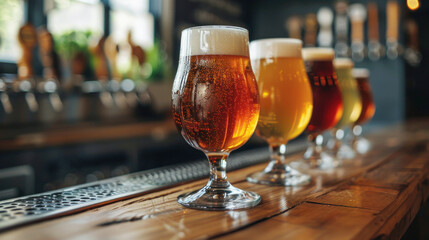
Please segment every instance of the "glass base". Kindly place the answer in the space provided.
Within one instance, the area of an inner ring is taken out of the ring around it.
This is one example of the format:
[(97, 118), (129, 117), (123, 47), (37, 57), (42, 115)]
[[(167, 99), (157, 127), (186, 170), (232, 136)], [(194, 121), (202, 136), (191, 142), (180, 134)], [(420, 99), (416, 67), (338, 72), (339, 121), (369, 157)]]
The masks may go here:
[(178, 196), (177, 201), (182, 205), (189, 208), (204, 210), (233, 210), (250, 208), (258, 205), (261, 200), (261, 198), (257, 193), (245, 191), (232, 186), (229, 183), (227, 187), (214, 187), (206, 186), (199, 190), (184, 194)]
[(269, 185), (286, 186), (296, 186), (303, 185), (307, 184), (311, 182), (311, 176), (303, 174), (298, 171), (291, 168), (287, 165), (280, 164), (276, 164), (271, 162), (264, 171), (251, 174), (247, 177), (247, 181), (254, 183)]
[(303, 159), (298, 161), (301, 161), (303, 165), (308, 165), (307, 168), (312, 169), (328, 170), (334, 168), (338, 167), (340, 165), (340, 161), (334, 156), (322, 150), (318, 152), (312, 147), (309, 147), (304, 154)]
[[(327, 148), (329, 149), (329, 153), (333, 155), (337, 159), (340, 161), (347, 159), (351, 159), (355, 157), (357, 153), (353, 150), (354, 149), (342, 141), (342, 139), (335, 139), (333, 138), (329, 140), (327, 144)], [(337, 131), (342, 131), (341, 129)]]
[(367, 139), (362, 137), (357, 137), (359, 138), (354, 139), (352, 143), (353, 149), (359, 154), (366, 154), (371, 148), (371, 143)]
[(342, 144), (340, 148), (338, 150), (336, 155), (338, 159), (354, 159), (352, 158), (356, 157), (356, 153), (349, 145), (343, 144)]

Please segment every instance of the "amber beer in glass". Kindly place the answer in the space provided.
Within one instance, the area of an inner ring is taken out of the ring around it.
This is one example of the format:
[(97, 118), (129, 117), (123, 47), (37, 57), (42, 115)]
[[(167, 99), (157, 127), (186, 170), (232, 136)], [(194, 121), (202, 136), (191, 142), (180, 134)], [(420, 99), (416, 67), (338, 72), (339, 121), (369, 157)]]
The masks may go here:
[(248, 42), (248, 31), (242, 28), (223, 26), (203, 26), (185, 29), (182, 33), (179, 64), (172, 91), (172, 104), (174, 120), (179, 131), (188, 143), (195, 148), (202, 151), (207, 155), (210, 165), (210, 179), (207, 185), (202, 189), (178, 196), (178, 202), (186, 207), (209, 210), (243, 209), (257, 205), (261, 197), (256, 193), (244, 191), (234, 187), (228, 182), (225, 171), (227, 158), (230, 152), (242, 146), (251, 136), (255, 130), (258, 119), (260, 107), (256, 80), (250, 65)]
[(313, 106), (313, 102), (311, 89), (302, 58), (301, 50), (302, 48), (302, 41), (295, 39), (265, 39), (254, 41), (250, 45), (250, 49), (252, 64), (258, 83), (260, 98), (261, 110), (256, 133), (269, 143), (271, 154), (271, 159), (264, 171), (255, 173), (248, 176), (247, 180), (251, 182), (272, 185), (297, 185), (309, 182), (310, 177), (290, 168), (285, 156), (287, 142), (301, 134), (308, 125), (311, 115)]
[(354, 157), (355, 153), (352, 148), (343, 142), (345, 135), (345, 128), (350, 128), (359, 118), (362, 108), (362, 102), (358, 87), (356, 80), (352, 75), (352, 71), (354, 64), (351, 59), (345, 58), (338, 58), (334, 60), (334, 65), (342, 95), (343, 109), (343, 114), (339, 121), (334, 128), (332, 132), (334, 139), (328, 143), (328, 147), (330, 147), (338, 159), (349, 159)]
[(360, 154), (366, 153), (370, 148), (370, 143), (366, 138), (361, 137), (362, 131), (362, 126), (360, 126), (370, 120), (373, 116), (375, 112), (375, 105), (373, 99), (369, 82), (369, 76), (370, 74), (368, 69), (362, 68), (354, 68), (352, 72), (353, 77), (356, 79), (358, 86), (359, 91), (362, 101), (362, 110), (359, 117), (355, 123), (354, 123), (352, 131), (353, 135), (352, 146), (355, 151)]
[(304, 48), (302, 52), (307, 74), (309, 78), (313, 95), (313, 110), (311, 119), (306, 131), (312, 144), (307, 150), (304, 155), (304, 159), (303, 163), (309, 164), (309, 168), (326, 169), (338, 166), (338, 162), (335, 157), (329, 154), (322, 145), (323, 141), (323, 132), (334, 127), (341, 118), (343, 111), (342, 98), (336, 74), (334, 69), (333, 62), (335, 51), (330, 48)]

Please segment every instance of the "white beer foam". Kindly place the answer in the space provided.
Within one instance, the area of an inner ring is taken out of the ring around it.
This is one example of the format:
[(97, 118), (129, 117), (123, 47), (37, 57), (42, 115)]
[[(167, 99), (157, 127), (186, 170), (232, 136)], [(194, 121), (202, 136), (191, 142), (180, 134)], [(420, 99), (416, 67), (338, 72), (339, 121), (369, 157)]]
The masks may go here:
[(303, 56), (303, 59), (306, 61), (332, 61), (334, 58), (335, 53), (333, 49), (331, 48), (303, 48), (302, 52)]
[(352, 71), (352, 73), (353, 77), (358, 78), (369, 78), (370, 73), (368, 69), (364, 68), (354, 68)]
[(273, 38), (271, 39), (264, 39), (252, 41), (250, 44), (250, 55), (251, 59), (257, 59), (279, 57), (298, 58), (302, 58), (302, 41), (297, 39), (287, 38)]
[(181, 57), (199, 55), (228, 55), (249, 56), (248, 31), (244, 28), (229, 26), (217, 26), (202, 26), (189, 28), (182, 31), (180, 54)]
[(352, 60), (349, 58), (335, 58), (333, 62), (335, 68), (353, 68), (354, 64)]

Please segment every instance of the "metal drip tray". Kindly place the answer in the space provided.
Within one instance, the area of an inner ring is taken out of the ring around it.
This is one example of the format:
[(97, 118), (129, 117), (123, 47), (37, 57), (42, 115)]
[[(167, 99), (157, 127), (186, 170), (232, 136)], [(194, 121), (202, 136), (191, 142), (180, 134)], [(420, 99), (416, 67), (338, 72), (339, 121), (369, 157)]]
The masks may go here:
[[(0, 231), (20, 225), (28, 223), (84, 210), (96, 205), (106, 204), (114, 201), (132, 197), (154, 190), (171, 186), (183, 182), (202, 178), (208, 176), (209, 170), (207, 160), (201, 160), (201, 161), (149, 170), (96, 182), (44, 193), (6, 200), (0, 202)], [(263, 148), (244, 152), (228, 159), (228, 170), (234, 170), (266, 161), (269, 155), (267, 149)], [(291, 152), (297, 151), (305, 147), (302, 145), (297, 145), (290, 147)]]

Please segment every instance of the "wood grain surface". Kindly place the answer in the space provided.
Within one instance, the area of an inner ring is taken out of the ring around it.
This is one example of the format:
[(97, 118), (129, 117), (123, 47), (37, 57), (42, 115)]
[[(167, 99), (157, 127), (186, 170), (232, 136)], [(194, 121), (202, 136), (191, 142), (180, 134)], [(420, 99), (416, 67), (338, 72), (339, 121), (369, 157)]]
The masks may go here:
[[(178, 195), (202, 187), (207, 180), (200, 180), (99, 207), (83, 212), (9, 230), (0, 234), (0, 239), (204, 239), (208, 238), (231, 239), (389, 239), (400, 239), (429, 195), (429, 121), (419, 121), (391, 127), (383, 131), (366, 136), (373, 144), (372, 150), (367, 154), (346, 162), (340, 168), (330, 172), (312, 172), (313, 180), (310, 185), (299, 187), (270, 187), (246, 182), (245, 177), (249, 174), (263, 169), (265, 164), (256, 165), (228, 173), (229, 180), (237, 187), (259, 193), (263, 199), (259, 205), (251, 209), (236, 211), (203, 211), (184, 208), (175, 201)], [(290, 157), (298, 159), (302, 153)]]

